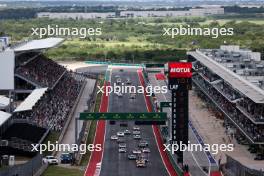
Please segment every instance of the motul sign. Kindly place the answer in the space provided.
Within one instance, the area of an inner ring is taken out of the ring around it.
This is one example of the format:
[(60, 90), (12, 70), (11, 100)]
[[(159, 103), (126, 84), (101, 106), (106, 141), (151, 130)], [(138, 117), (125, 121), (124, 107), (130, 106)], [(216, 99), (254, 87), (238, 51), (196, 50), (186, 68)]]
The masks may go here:
[(173, 62), (169, 63), (169, 78), (190, 78), (192, 77), (192, 73), (191, 71), (192, 67), (192, 63), (188, 62)]
[(186, 73), (191, 72), (191, 69), (189, 68), (171, 68), (170, 73)]

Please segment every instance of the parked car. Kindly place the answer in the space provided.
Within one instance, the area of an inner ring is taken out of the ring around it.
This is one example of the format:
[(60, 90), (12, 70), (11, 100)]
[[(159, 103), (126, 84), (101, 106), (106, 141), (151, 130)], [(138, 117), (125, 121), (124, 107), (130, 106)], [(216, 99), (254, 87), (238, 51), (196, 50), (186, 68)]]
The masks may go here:
[(72, 163), (73, 159), (72, 154), (70, 153), (62, 153), (60, 157), (60, 160), (62, 164), (68, 164)]
[(53, 156), (45, 156), (47, 157), (43, 158), (43, 162), (50, 165), (58, 165), (58, 159)]

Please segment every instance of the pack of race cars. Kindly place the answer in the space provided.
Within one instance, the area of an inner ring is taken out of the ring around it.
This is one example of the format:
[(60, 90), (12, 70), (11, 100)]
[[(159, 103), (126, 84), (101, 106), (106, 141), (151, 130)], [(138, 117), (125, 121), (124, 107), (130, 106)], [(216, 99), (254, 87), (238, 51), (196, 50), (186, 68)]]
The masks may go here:
[[(146, 140), (142, 140), (141, 138), (141, 134), (140, 127), (136, 126), (134, 126), (132, 131), (131, 131), (128, 129), (122, 130), (124, 131), (119, 131), (111, 136), (111, 140), (116, 142), (118, 145), (118, 152), (121, 153), (128, 153), (127, 155), (127, 159), (130, 160), (135, 160), (136, 166), (139, 167), (147, 167), (148, 157), (149, 152), (150, 154), (150, 150), (148, 147), (148, 143)], [(128, 135), (133, 135), (133, 139), (137, 141), (137, 147), (131, 151), (128, 151), (127, 148), (127, 144), (125, 140), (126, 136), (130, 136)]]

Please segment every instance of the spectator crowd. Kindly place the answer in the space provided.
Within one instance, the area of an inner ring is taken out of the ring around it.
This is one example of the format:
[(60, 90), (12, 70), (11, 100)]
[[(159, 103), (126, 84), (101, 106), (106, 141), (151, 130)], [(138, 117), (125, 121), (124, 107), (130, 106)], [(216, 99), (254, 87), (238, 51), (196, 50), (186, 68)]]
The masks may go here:
[(61, 131), (66, 121), (70, 111), (73, 107), (80, 92), (83, 84), (83, 80), (75, 79), (75, 74), (70, 72), (66, 72), (53, 89), (50, 89), (40, 98), (31, 111), (27, 111), (19, 112), (14, 114), (15, 118), (23, 119), (27, 119), (40, 125), (38, 126), (51, 128), (53, 130), (57, 131)]
[(17, 67), (25, 65), (39, 55), (41, 54), (38, 52), (24, 52), (26, 53), (16, 54), (15, 62), (16, 66)]
[(219, 83), (214, 85), (215, 88), (219, 91), (226, 97), (231, 101), (237, 100), (237, 99), (241, 98), (240, 94), (237, 92), (231, 87), (226, 83), (222, 81)]
[(58, 64), (54, 61), (45, 57), (45, 56), (40, 54), (35, 58), (31, 60), (24, 65), (22, 65), (16, 68), (15, 73), (41, 86), (42, 87), (47, 87), (52, 88), (58, 80), (66, 70), (64, 67)]
[(239, 108), (253, 118), (255, 121), (264, 122), (264, 106), (259, 104), (256, 104), (248, 98), (244, 98), (240, 100), (237, 105), (238, 105)]
[(222, 92), (221, 92), (205, 80), (204, 80), (202, 76), (198, 74), (196, 74), (193, 78), (195, 83), (203, 89), (217, 105), (225, 113), (249, 136), (253, 140), (257, 142), (263, 142), (264, 140), (264, 130), (262, 126), (254, 124), (245, 114), (241, 112), (241, 110), (237, 108), (237, 106), (235, 102), (230, 102), (226, 97), (230, 96), (229, 95), (225, 96), (223, 96), (224, 91)]

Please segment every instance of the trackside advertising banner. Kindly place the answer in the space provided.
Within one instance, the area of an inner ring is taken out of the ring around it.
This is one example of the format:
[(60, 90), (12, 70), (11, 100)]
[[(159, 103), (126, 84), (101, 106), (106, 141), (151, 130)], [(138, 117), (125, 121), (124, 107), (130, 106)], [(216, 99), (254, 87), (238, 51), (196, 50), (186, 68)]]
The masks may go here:
[(168, 64), (169, 70), (169, 78), (191, 78), (192, 76), (192, 63), (190, 62), (169, 62), (169, 66)]

